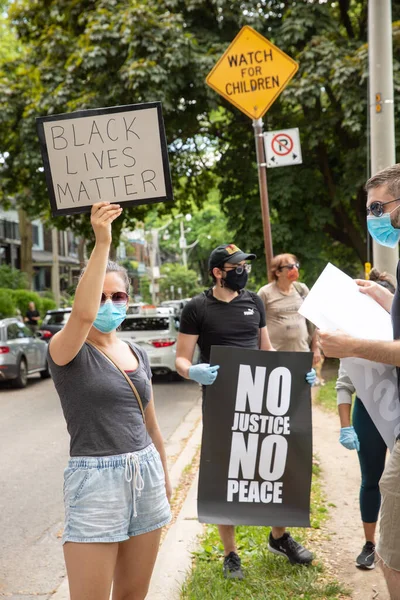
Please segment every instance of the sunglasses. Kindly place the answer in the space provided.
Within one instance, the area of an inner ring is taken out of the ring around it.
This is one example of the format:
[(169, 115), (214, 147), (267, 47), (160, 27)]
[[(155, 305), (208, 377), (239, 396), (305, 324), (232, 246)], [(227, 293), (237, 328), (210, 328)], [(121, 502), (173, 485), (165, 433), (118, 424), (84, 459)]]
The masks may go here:
[(128, 294), (125, 292), (114, 292), (114, 293), (107, 295), (104, 293), (102, 293), (101, 298), (100, 304), (102, 305), (106, 302), (108, 298), (111, 298), (113, 304), (118, 304), (122, 305), (127, 303), (129, 298)]
[(297, 263), (285, 265), (282, 265), (278, 270), (280, 271), (286, 268), (289, 270), (293, 270), (293, 268), (295, 268), (299, 269), (300, 267), (300, 263), (297, 262)]
[(245, 271), (250, 274), (252, 267), (250, 264), (245, 264), (243, 265), (238, 265), (237, 267), (227, 268), (220, 268), (221, 271), (225, 271), (225, 272), (234, 270), (237, 273), (235, 274), (241, 275)]
[(384, 206), (392, 203), (400, 201), (400, 198), (396, 198), (396, 199), (386, 202), (375, 201), (370, 204), (366, 209), (367, 216), (372, 214), (373, 216), (377, 217), (381, 217), (384, 213)]

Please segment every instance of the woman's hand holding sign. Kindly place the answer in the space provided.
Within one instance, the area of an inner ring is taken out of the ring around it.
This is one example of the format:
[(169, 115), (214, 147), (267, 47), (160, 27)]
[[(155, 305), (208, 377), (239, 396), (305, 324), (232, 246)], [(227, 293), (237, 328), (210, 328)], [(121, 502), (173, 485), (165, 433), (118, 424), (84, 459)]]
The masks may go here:
[(120, 216), (122, 212), (122, 208), (117, 204), (111, 204), (108, 202), (102, 202), (93, 205), (91, 212), (91, 222), (95, 235), (97, 244), (105, 244), (110, 245), (112, 240), (112, 235), (111, 226), (114, 220)]

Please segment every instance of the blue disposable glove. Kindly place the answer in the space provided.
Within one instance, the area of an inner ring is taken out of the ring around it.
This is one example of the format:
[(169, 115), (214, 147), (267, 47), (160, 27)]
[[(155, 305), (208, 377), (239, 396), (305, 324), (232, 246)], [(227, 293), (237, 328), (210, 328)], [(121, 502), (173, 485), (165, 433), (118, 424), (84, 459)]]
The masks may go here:
[(356, 432), (353, 426), (348, 426), (350, 427), (345, 427), (341, 428), (339, 442), (346, 448), (350, 450), (354, 450), (355, 448), (358, 452), (360, 448), (359, 440)]
[(217, 377), (218, 373), (219, 365), (215, 365), (211, 366), (205, 363), (201, 363), (203, 364), (193, 365), (189, 370), (189, 378), (203, 385), (210, 385), (214, 383)]
[(313, 386), (316, 380), (316, 373), (315, 369), (312, 368), (311, 371), (306, 374), (306, 381), (311, 385), (309, 386)]

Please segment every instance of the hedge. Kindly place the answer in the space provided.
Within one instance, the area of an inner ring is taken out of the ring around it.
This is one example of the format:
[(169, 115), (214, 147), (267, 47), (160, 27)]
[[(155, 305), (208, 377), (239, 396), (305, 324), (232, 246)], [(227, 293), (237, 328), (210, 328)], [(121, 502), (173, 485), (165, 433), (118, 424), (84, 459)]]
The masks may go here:
[(20, 289), (16, 290), (5, 288), (0, 288), (0, 318), (4, 318), (17, 316), (19, 311), (23, 318), (24, 317), (28, 309), (30, 302), (34, 302), (37, 310), (39, 311), (41, 317), (43, 318), (47, 311), (56, 308), (56, 303), (50, 298), (44, 298), (34, 292)]

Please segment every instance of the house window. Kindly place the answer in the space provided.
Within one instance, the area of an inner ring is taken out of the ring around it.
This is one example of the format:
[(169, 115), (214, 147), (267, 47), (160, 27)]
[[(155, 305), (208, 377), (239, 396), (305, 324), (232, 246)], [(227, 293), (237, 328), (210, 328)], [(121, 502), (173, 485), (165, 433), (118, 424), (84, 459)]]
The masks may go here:
[(32, 224), (32, 240), (33, 246), (39, 246), (40, 244), (39, 229), (38, 225), (36, 225)]

